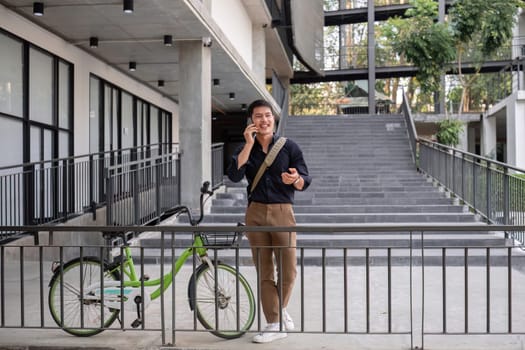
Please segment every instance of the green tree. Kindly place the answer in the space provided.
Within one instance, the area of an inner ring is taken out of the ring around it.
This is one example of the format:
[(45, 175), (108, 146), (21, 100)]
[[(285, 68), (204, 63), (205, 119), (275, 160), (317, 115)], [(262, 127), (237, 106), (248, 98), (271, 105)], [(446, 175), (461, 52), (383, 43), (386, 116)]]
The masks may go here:
[(331, 115), (336, 114), (335, 100), (339, 97), (343, 96), (344, 92), (344, 84), (340, 82), (332, 82), (330, 83), (298, 84), (292, 85), (290, 89), (291, 97), (289, 114), (294, 115)]
[(456, 119), (444, 119), (438, 123), (438, 132), (436, 133), (437, 141), (442, 144), (449, 145), (454, 147), (459, 144), (459, 136), (463, 129), (463, 124), (460, 120)]
[(438, 3), (432, 0), (411, 0), (410, 3), (413, 7), (406, 11), (406, 18), (402, 18), (398, 17), (389, 19), (384, 30), (386, 36), (390, 40), (395, 51), (409, 62), (418, 67), (418, 72), (416, 76), (420, 84), (423, 93), (429, 93), (440, 89), (441, 76), (449, 66), (455, 57), (454, 44), (452, 33), (446, 24), (437, 22), (438, 12)]
[(427, 93), (440, 90), (440, 79), (453, 61), (457, 59), (459, 80), (462, 86), (462, 97), (460, 101), (460, 106), (464, 103), (466, 95), (477, 74), (465, 78), (462, 72), (462, 64), (466, 54), (476, 65), (478, 74), (482, 63), (487, 57), (495, 52), (512, 37), (512, 29), (515, 23), (516, 9), (524, 5), (521, 0), (467, 0), (455, 1), (449, 12), (449, 22), (441, 23), (437, 22), (438, 11), (436, 2), (432, 0), (410, 0), (412, 8), (406, 11), (406, 18), (393, 18), (388, 21), (389, 28), (388, 33), (393, 46), (397, 53), (406, 57), (407, 61), (413, 63), (419, 70), (417, 78), (421, 85), (422, 92)]
[[(523, 7), (524, 3), (520, 0), (463, 0), (455, 2), (449, 12), (450, 22), (455, 43), (458, 71), (458, 78), (462, 86), (462, 93), (458, 112), (462, 112), (465, 104), (469, 105), (467, 99), (472, 86), (479, 77), (479, 72), (484, 61), (499, 50), (503, 45), (509, 42), (512, 37), (512, 31), (516, 21), (516, 11), (518, 7)], [(467, 76), (462, 71), (462, 66), (465, 56), (469, 57), (471, 62), (475, 65), (475, 73)]]

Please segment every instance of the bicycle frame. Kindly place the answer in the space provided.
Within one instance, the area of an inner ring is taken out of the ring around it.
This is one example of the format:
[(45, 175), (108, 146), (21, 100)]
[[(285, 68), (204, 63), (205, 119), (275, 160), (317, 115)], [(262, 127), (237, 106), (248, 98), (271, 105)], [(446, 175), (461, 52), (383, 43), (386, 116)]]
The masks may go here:
[[(123, 259), (121, 263), (113, 268), (112, 271), (117, 270), (121, 272), (121, 276), (127, 276), (127, 280), (111, 282), (104, 282), (104, 289), (114, 287), (119, 287), (124, 288), (128, 287), (135, 288), (160, 286), (150, 294), (150, 300), (154, 300), (160, 296), (171, 284), (173, 276), (177, 274), (187, 259), (194, 255), (198, 256), (202, 261), (207, 255), (207, 248), (205, 248), (201, 236), (196, 233), (192, 246), (185, 249), (179, 257), (173, 262), (172, 269), (167, 273), (157, 279), (149, 280), (141, 280), (138, 276), (136, 271), (130, 246), (127, 245), (122, 248)], [(99, 282), (87, 287), (85, 292), (88, 296), (91, 291), (95, 296), (102, 285)], [(108, 299), (107, 295), (104, 299)]]
[[(182, 266), (189, 257), (194, 255), (198, 256), (200, 260), (207, 256), (207, 248), (204, 247), (204, 243), (199, 233), (194, 233), (194, 239), (191, 247), (186, 248), (175, 262), (173, 263), (171, 271), (157, 279), (151, 280), (143, 280), (138, 277), (136, 272), (130, 247), (126, 244), (122, 249), (123, 258), (120, 266), (116, 266), (115, 269), (119, 269), (122, 277), (127, 276), (128, 280), (119, 281), (120, 288), (130, 287), (135, 288), (160, 286), (150, 294), (150, 300), (154, 300), (160, 296), (171, 284), (173, 278), (179, 271)], [(179, 206), (174, 209), (173, 214), (185, 212), (188, 216), (191, 226), (196, 227), (202, 220), (204, 216), (204, 202), (213, 195), (213, 191), (209, 190), (210, 182), (204, 182), (201, 188), (200, 203), (200, 218), (194, 219), (191, 212), (187, 206)], [(97, 290), (88, 288), (88, 292)]]

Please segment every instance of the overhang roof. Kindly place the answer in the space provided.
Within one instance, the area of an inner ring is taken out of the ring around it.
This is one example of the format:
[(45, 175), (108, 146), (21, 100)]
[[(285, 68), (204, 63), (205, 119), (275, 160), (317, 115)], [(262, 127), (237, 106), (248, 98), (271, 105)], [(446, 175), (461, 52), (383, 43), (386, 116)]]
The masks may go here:
[[(196, 0), (134, 0), (134, 13), (124, 14), (122, 0), (44, 0), (45, 10), (43, 16), (33, 16), (33, 0), (0, 0), (1, 4), (27, 18), (31, 21), (111, 65), (128, 75), (150, 86), (177, 103), (180, 83), (179, 76), (179, 48), (181, 42), (189, 40), (202, 40), (210, 37), (212, 41), (212, 79), (220, 79), (220, 86), (212, 86), (212, 104), (215, 111), (231, 112), (240, 110), (243, 103), (248, 103), (257, 98), (271, 98), (265, 87), (263, 82), (259, 82), (236, 51), (211, 18), (202, 1)], [(265, 8), (263, 0), (243, 0), (250, 16), (271, 20)], [(100, 41), (97, 49), (89, 47), (89, 37), (97, 37)], [(172, 35), (174, 44), (170, 47), (164, 46), (163, 39), (165, 35)], [(128, 65), (130, 61), (135, 61), (138, 69), (134, 72), (128, 72)], [(229, 92), (235, 92), (235, 100), (230, 100)], [(158, 80), (164, 80), (164, 87), (158, 87)]]

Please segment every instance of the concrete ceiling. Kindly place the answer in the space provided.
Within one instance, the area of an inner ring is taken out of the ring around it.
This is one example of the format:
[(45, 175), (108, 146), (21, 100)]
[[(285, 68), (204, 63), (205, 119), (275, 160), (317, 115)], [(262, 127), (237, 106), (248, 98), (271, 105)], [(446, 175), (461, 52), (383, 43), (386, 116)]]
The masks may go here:
[[(118, 69), (155, 89), (178, 103), (180, 81), (179, 76), (179, 46), (182, 41), (212, 39), (212, 78), (220, 78), (220, 86), (212, 86), (212, 105), (215, 112), (233, 112), (241, 110), (241, 104), (248, 103), (257, 98), (265, 97), (264, 83), (255, 83), (253, 77), (232, 52), (231, 47), (225, 47), (224, 40), (215, 37), (216, 33), (199, 18), (191, 7), (204, 8), (201, 0), (134, 0), (134, 13), (124, 14), (122, 0), (43, 0), (45, 8), (43, 17), (33, 15), (33, 0), (0, 0), (3, 5)], [(262, 0), (244, 0), (251, 18), (268, 18), (268, 13)], [(164, 35), (172, 35), (174, 41), (172, 46), (168, 47), (163, 44)], [(99, 41), (98, 48), (89, 48), (89, 37), (97, 37)], [(135, 72), (129, 72), (128, 67), (129, 61), (136, 61), (137, 68)], [(164, 80), (166, 86), (158, 87), (158, 80)], [(230, 100), (229, 92), (235, 92), (235, 100)], [(272, 48), (276, 43), (268, 43)]]

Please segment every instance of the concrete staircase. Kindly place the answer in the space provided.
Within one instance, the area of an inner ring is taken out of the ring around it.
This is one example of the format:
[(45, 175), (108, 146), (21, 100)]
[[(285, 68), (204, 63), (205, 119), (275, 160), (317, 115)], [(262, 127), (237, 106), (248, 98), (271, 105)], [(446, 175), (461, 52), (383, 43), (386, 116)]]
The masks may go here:
[[(475, 225), (485, 225), (463, 205), (458, 205), (444, 192), (417, 171), (410, 152), (405, 122), (400, 115), (368, 116), (335, 116), (289, 117), (286, 128), (286, 136), (297, 142), (302, 148), (313, 182), (306, 192), (296, 192), (295, 210), (297, 223), (301, 225), (316, 224), (394, 224), (465, 223)], [(407, 246), (410, 236), (406, 233), (355, 233), (346, 236), (323, 232), (305, 234), (298, 231), (300, 245), (306, 247), (318, 247), (320, 242), (331, 247), (364, 247)], [(213, 201), (210, 214), (205, 217), (204, 224), (233, 224), (244, 221), (244, 212), (246, 205), (246, 182), (233, 183), (226, 179), (225, 193), (217, 193)], [(424, 246), (448, 247), (463, 246), (483, 247), (501, 245), (505, 243), (503, 236), (482, 232), (436, 232), (426, 232)], [(153, 246), (157, 242), (150, 240), (141, 244)], [(176, 245), (188, 245), (188, 241), (180, 240)]]

